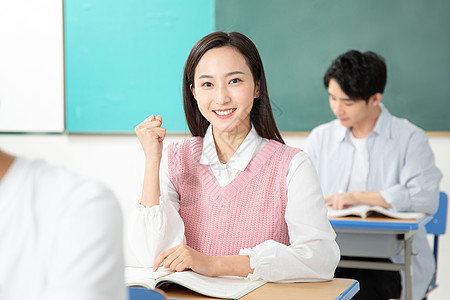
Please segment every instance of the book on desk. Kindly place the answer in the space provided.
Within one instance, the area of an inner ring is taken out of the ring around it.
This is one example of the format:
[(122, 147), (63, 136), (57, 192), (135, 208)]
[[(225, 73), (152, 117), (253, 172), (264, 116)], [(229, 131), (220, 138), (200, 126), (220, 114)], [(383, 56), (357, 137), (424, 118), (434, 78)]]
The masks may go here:
[(424, 213), (414, 212), (396, 212), (392, 210), (378, 206), (372, 206), (364, 204), (357, 205), (351, 206), (345, 209), (337, 210), (332, 209), (331, 207), (327, 207), (328, 211), (327, 215), (330, 217), (358, 216), (362, 218), (366, 218), (372, 215), (377, 214), (397, 219), (415, 219), (415, 220), (423, 218), (425, 215)]
[(151, 289), (159, 288), (164, 289), (164, 285), (169, 284), (177, 284), (198, 293), (211, 297), (229, 299), (237, 299), (256, 289), (266, 283), (265, 281), (251, 281), (241, 277), (233, 276), (211, 277), (201, 275), (192, 271), (174, 272), (164, 268), (160, 268), (155, 272), (148, 268), (134, 267), (125, 267), (125, 281), (127, 286), (136, 286)]

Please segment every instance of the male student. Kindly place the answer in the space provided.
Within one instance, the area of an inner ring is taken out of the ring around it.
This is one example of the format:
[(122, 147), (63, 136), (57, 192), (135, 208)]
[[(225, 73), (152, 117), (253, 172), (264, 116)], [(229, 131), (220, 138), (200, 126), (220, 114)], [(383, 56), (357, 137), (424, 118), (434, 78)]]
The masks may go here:
[[(328, 90), (330, 107), (337, 119), (314, 129), (306, 140), (305, 149), (316, 167), (327, 203), (335, 209), (341, 209), (361, 203), (380, 206), (397, 211), (411, 211), (432, 214), (436, 211), (438, 205), (439, 185), (442, 175), (435, 165), (433, 154), (424, 131), (406, 120), (395, 117), (381, 104), (382, 96), (386, 82), (386, 65), (383, 58), (372, 52), (362, 52), (351, 50), (335, 59), (324, 75), (324, 85)], [(399, 272), (343, 269), (338, 268), (334, 277), (352, 277), (360, 281), (361, 289), (354, 299), (380, 299), (399, 298), (402, 291), (402, 283)], [(435, 268), (433, 256), (427, 241), (425, 228), (421, 228), (413, 238), (413, 293), (414, 299), (421, 299), (431, 281)], [(391, 258), (393, 262), (404, 262), (403, 252)]]
[(31, 300), (126, 300), (126, 294), (123, 275), (122, 227), (122, 218), (119, 205), (111, 192), (98, 183), (82, 179), (62, 168), (50, 165), (40, 160), (12, 156), (0, 150), (0, 300), (26, 299)]

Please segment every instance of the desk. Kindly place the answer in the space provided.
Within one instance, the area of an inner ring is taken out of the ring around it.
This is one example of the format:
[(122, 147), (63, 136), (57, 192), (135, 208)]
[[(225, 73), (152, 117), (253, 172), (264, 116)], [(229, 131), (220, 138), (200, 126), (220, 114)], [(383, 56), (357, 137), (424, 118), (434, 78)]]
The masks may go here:
[(376, 216), (363, 219), (359, 217), (352, 217), (330, 218), (330, 222), (334, 229), (337, 235), (336, 240), (340, 248), (342, 256), (362, 257), (389, 258), (393, 256), (403, 249), (405, 253), (405, 262), (402, 264), (397, 264), (385, 262), (375, 262), (341, 259), (338, 267), (347, 268), (358, 268), (365, 269), (405, 271), (405, 295), (407, 300), (412, 299), (412, 244), (413, 236), (420, 226), (425, 226), (431, 217), (427, 216), (419, 220), (402, 220)]
[[(351, 279), (333, 279), (332, 281), (309, 283), (267, 283), (239, 299), (242, 300), (271, 300), (275, 299), (284, 300), (310, 299), (315, 300), (328, 300), (332, 299), (341, 300), (350, 300), (359, 290), (359, 285), (358, 281)], [(192, 291), (177, 285), (173, 285), (163, 289), (170, 299), (210, 300), (217, 299), (201, 295)]]

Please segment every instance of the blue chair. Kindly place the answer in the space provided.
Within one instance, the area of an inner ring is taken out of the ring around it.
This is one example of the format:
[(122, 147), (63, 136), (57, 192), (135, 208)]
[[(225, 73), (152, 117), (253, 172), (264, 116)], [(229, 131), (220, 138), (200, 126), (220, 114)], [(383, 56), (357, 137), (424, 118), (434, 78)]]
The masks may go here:
[(168, 299), (166, 295), (163, 291), (157, 290), (152, 290), (144, 288), (134, 287), (130, 287), (128, 288), (129, 294), (129, 299), (132, 300), (166, 300)]
[(447, 220), (448, 197), (445, 192), (440, 192), (439, 201), (439, 206), (437, 211), (434, 215), (432, 220), (426, 225), (426, 229), (428, 234), (434, 234), (434, 240), (433, 251), (436, 264), (436, 271), (433, 279), (424, 298), (425, 300), (429, 293), (438, 287), (436, 280), (437, 266), (438, 254), (439, 236), (445, 233)]

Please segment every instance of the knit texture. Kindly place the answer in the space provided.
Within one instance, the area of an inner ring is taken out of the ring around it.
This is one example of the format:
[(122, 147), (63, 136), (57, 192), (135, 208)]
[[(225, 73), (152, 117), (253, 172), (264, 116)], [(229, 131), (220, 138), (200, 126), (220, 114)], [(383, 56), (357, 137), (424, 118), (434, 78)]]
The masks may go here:
[(267, 240), (274, 240), (285, 245), (289, 244), (288, 228), (284, 218), (287, 200), (286, 179), (288, 167), (291, 160), (300, 150), (271, 140), (262, 148), (250, 162), (245, 170), (239, 173), (231, 183), (223, 187), (218, 184), (209, 165), (200, 164), (203, 140), (199, 136), (169, 145), (168, 149), (169, 167), (169, 176), (180, 197), (180, 214), (185, 226), (185, 233), (187, 245), (200, 252), (210, 256), (237, 255), (242, 248), (251, 248)]

